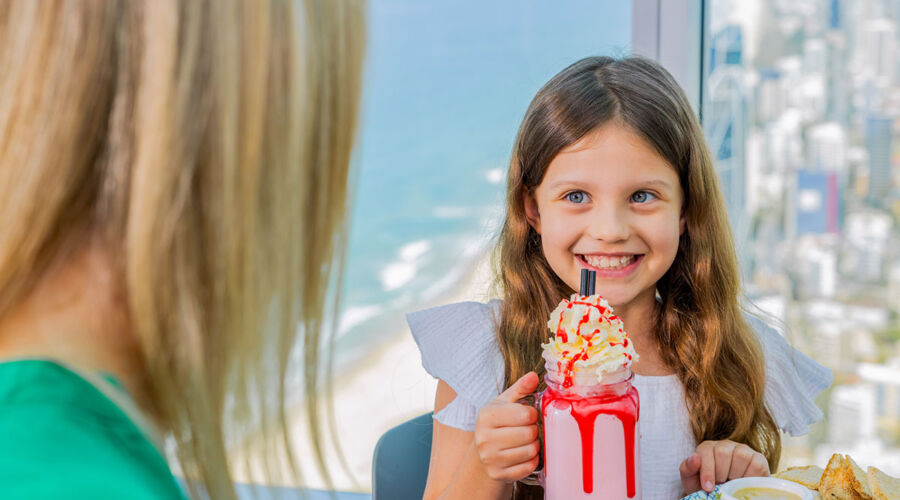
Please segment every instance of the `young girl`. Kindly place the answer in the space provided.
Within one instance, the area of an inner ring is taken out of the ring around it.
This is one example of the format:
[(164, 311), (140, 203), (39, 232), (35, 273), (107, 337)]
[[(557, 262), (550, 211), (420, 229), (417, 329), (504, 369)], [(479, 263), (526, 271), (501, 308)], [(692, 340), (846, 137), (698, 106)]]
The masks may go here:
[(832, 382), (830, 372), (787, 344), (771, 327), (741, 311), (738, 265), (723, 200), (701, 128), (683, 92), (665, 69), (646, 59), (593, 57), (576, 62), (551, 79), (534, 97), (519, 131), (508, 173), (507, 212), (498, 247), (502, 302), (453, 304), (412, 314), (407, 317), (427, 371), (439, 380), (435, 401), (433, 445), (425, 498), (541, 498), (540, 488), (514, 483), (534, 471), (538, 463), (537, 411), (516, 401), (538, 389), (544, 371), (540, 345), (550, 337), (545, 322), (558, 302), (578, 290), (581, 268), (596, 270), (596, 292), (606, 298), (622, 319), (640, 357), (633, 367), (641, 402), (641, 475), (643, 499), (672, 499), (738, 477), (767, 474), (776, 468), (781, 450), (780, 429), (798, 435), (823, 416), (812, 399)]

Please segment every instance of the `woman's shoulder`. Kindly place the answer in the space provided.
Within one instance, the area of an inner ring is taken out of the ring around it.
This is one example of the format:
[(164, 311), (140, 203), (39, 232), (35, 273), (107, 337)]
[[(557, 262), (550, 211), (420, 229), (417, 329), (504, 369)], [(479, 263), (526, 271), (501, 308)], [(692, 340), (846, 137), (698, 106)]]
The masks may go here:
[(155, 447), (129, 419), (88, 382), (63, 367), (47, 361), (30, 360), (0, 364), (0, 480), (5, 494), (17, 498), (167, 498), (184, 499), (165, 460)]
[(407, 321), (413, 336), (420, 350), (423, 366), (430, 375), (447, 383), (457, 393), (457, 398), (435, 417), (442, 423), (465, 430), (472, 430), (478, 409), (498, 395), (503, 384), (504, 362), (497, 342), (496, 329), (499, 319), (501, 300), (494, 300), (487, 302), (467, 302), (453, 303), (408, 314)]
[(823, 418), (823, 414), (816, 404), (814, 398), (831, 384), (834, 378), (831, 371), (791, 345), (786, 338), (768, 323), (756, 315), (745, 312), (745, 319), (758, 336), (764, 355), (766, 370), (766, 381), (765, 394), (767, 406), (780, 428), (795, 436), (805, 434), (809, 426)]

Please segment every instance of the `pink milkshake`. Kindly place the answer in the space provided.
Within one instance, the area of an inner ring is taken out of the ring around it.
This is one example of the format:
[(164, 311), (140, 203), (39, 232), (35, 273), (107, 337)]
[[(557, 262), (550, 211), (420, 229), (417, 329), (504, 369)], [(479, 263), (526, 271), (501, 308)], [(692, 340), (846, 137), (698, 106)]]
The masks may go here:
[(573, 295), (570, 299), (562, 301), (552, 314), (548, 326), (555, 335), (543, 346), (546, 365), (546, 389), (540, 396), (540, 407), (543, 425), (544, 455), (543, 483), (546, 499), (554, 500), (577, 499), (640, 499), (639, 430), (639, 399), (637, 391), (631, 384), (631, 364), (637, 357), (619, 318), (614, 315), (606, 300), (596, 295)]

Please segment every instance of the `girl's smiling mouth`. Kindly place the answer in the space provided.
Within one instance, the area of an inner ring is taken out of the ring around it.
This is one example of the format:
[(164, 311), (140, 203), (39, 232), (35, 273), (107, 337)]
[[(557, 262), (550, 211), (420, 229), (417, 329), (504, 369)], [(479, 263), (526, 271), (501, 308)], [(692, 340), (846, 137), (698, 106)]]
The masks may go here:
[(621, 277), (630, 274), (638, 265), (645, 255), (641, 254), (632, 254), (619, 253), (615, 254), (576, 254), (576, 257), (583, 267), (596, 271), (600, 277)]

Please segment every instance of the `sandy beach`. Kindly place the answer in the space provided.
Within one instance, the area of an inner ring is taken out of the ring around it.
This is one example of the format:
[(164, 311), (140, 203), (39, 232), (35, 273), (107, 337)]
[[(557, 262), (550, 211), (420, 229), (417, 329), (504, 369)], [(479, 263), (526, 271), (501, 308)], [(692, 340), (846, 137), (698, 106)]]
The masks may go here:
[[(343, 467), (337, 454), (332, 448), (327, 455), (326, 462), (333, 477), (334, 488), (341, 491), (369, 492), (371, 488), (371, 465), (374, 448), (380, 436), (389, 429), (407, 420), (432, 410), (436, 381), (423, 370), (418, 349), (404, 322), (404, 327), (385, 340), (368, 358), (353, 371), (335, 376), (334, 408), (336, 428), (347, 466)], [(478, 260), (469, 274), (453, 293), (432, 304), (424, 304), (422, 308), (448, 303), (463, 301), (488, 301), (492, 276), (490, 270), (490, 257), (487, 253)], [(324, 478), (318, 473), (310, 452), (299, 458), (306, 485), (313, 488), (325, 488)], [(305, 434), (305, 414), (300, 407), (290, 413), (291, 428), (297, 430), (295, 450), (310, 450), (309, 441)]]

